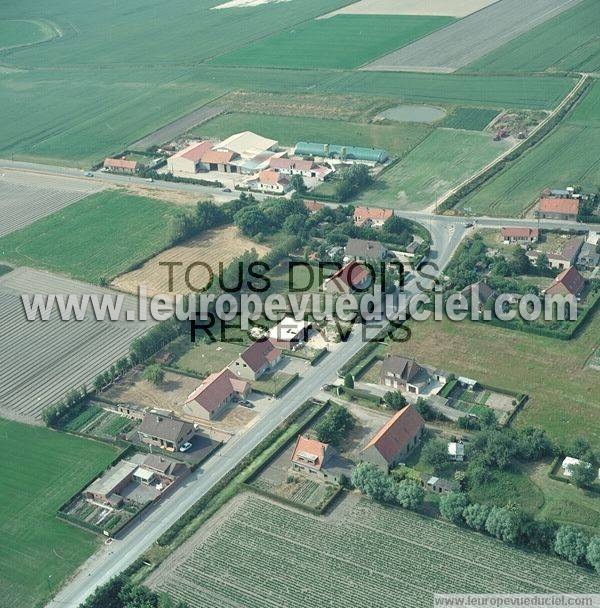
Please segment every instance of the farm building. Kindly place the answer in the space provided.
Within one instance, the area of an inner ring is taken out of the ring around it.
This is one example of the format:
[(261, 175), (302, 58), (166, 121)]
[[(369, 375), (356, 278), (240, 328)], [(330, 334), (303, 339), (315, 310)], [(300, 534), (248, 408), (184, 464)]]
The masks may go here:
[(263, 137), (250, 131), (245, 131), (231, 136), (213, 147), (216, 150), (228, 150), (245, 159), (252, 158), (269, 151), (273, 152), (277, 150), (278, 146), (278, 141)]
[(375, 435), (368, 443), (362, 451), (361, 456), (364, 461), (372, 463), (386, 470), (403, 461), (418, 444), (425, 428), (423, 418), (412, 405), (408, 405), (396, 413)]
[(117, 173), (131, 174), (135, 174), (141, 166), (137, 162), (137, 161), (120, 158), (106, 158), (103, 164), (104, 168)]
[(270, 341), (277, 347), (283, 349), (291, 349), (308, 339), (308, 334), (311, 326), (310, 322), (302, 320), (298, 321), (292, 317), (285, 317), (281, 322), (270, 330), (269, 335)]
[(270, 340), (260, 340), (254, 342), (236, 359), (229, 365), (229, 369), (234, 372), (237, 376), (250, 380), (256, 380), (261, 377), (264, 373), (272, 369), (278, 364), (281, 359), (281, 351), (274, 346)]
[(389, 157), (386, 151), (382, 149), (347, 146), (325, 143), (298, 142), (295, 147), (294, 154), (301, 156), (305, 156), (327, 158), (336, 158), (342, 160), (351, 160), (362, 161), (375, 164), (383, 164)]
[(187, 442), (193, 435), (195, 431), (193, 424), (171, 417), (164, 416), (153, 413), (147, 413), (144, 416), (140, 425), (137, 430), (140, 441), (146, 445), (153, 446), (170, 451), (177, 451), (183, 443)]
[(345, 256), (356, 260), (369, 261), (382, 261), (387, 255), (387, 248), (378, 241), (372, 241), (361, 239), (349, 238), (345, 248)]
[(200, 166), (204, 171), (215, 171), (227, 173), (237, 173), (237, 166), (232, 164), (232, 161), (239, 156), (234, 152), (226, 150), (220, 150), (212, 149), (205, 152), (202, 156)]
[(430, 383), (430, 376), (426, 369), (419, 365), (412, 359), (388, 354), (383, 361), (380, 376), (380, 384), (395, 389), (415, 394), (420, 394), (421, 390)]
[(317, 171), (320, 167), (313, 161), (300, 158), (290, 157), (292, 158), (280, 157), (271, 157), (269, 161), (269, 167), (277, 172), (289, 175), (300, 175), (304, 177), (317, 177)]
[(553, 295), (571, 295), (578, 298), (582, 292), (585, 286), (585, 279), (574, 266), (572, 266), (565, 270), (558, 275), (551, 286), (544, 291), (544, 295), (552, 296)]
[(571, 198), (541, 198), (539, 205), (539, 217), (545, 219), (554, 219), (572, 221), (576, 222), (579, 210), (579, 200)]
[(244, 185), (253, 190), (259, 190), (262, 192), (268, 193), (283, 194), (291, 189), (291, 184), (289, 178), (272, 169), (266, 169), (261, 171), (258, 175), (246, 181)]
[(328, 293), (335, 294), (350, 293), (354, 291), (362, 291), (369, 287), (371, 280), (371, 272), (368, 267), (355, 261), (351, 261), (326, 279), (323, 284), (323, 290)]
[(589, 242), (583, 244), (576, 261), (576, 265), (583, 270), (593, 270), (596, 266), (600, 265), (600, 254), (596, 250), (596, 245)]
[(324, 480), (335, 482), (338, 481), (338, 476), (332, 466), (335, 453), (335, 449), (330, 445), (300, 435), (297, 439), (291, 458), (291, 471), (298, 472)]
[(538, 241), (539, 237), (539, 231), (537, 228), (519, 227), (502, 227), (501, 232), (504, 243), (508, 244), (515, 243), (533, 243)]
[(455, 491), (456, 489), (456, 484), (451, 481), (431, 475), (427, 473), (421, 473), (420, 475), (421, 485), (428, 491), (440, 494)]
[(251, 389), (249, 383), (237, 377), (228, 367), (219, 372), (209, 375), (200, 385), (197, 389), (190, 394), (184, 404), (184, 412), (191, 417), (206, 420), (211, 420), (217, 417), (229, 403), (238, 398), (246, 398)]
[(210, 141), (201, 141), (199, 142), (193, 142), (167, 159), (167, 164), (168, 170), (174, 174), (179, 173), (185, 173), (192, 174), (197, 173), (200, 169), (200, 165), (202, 157), (205, 153), (212, 149), (214, 142)]
[(117, 507), (122, 503), (123, 499), (119, 493), (132, 481), (134, 473), (138, 467), (135, 463), (124, 460), (110, 468), (85, 489), (83, 494), (86, 499), (108, 505)]
[(383, 209), (364, 207), (355, 207), (353, 218), (355, 225), (365, 227), (371, 226), (372, 227), (381, 227), (387, 219), (391, 218), (394, 214), (392, 210), (388, 209)]

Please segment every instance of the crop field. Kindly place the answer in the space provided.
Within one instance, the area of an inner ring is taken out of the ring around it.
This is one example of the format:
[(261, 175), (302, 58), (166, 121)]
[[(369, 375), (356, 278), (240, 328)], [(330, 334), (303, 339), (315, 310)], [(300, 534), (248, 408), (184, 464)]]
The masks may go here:
[(239, 131), (252, 130), (264, 136), (278, 140), (280, 144), (293, 146), (300, 141), (309, 141), (328, 142), (343, 145), (351, 145), (383, 148), (392, 156), (403, 154), (409, 151), (421, 141), (432, 131), (425, 125), (407, 123), (390, 125), (380, 125), (346, 121), (294, 116), (277, 116), (258, 113), (254, 114), (234, 113), (220, 116), (198, 127), (191, 133), (209, 137), (224, 137)]
[(418, 0), (357, 0), (338, 10), (323, 16), (322, 18), (328, 18), (333, 15), (344, 14), (383, 15), (443, 15), (457, 17), (464, 17), (491, 4), (497, 0), (454, 0), (451, 4), (444, 0), (429, 0), (425, 2)]
[[(279, 33), (218, 57), (213, 62), (220, 65), (279, 67), (296, 68), (353, 68), (392, 50), (403, 46), (425, 35), (454, 21), (452, 18), (425, 16), (339, 15), (331, 18), (309, 21), (292, 29)], [(304, 52), (303, 49), (310, 49), (310, 53)]]
[(407, 209), (421, 209), (436, 202), (436, 200), (496, 157), (507, 148), (506, 142), (493, 142), (489, 134), (445, 129), (436, 129), (433, 133), (398, 163), (376, 180), (373, 185), (356, 199), (355, 203), (383, 207)]
[[(600, 103), (600, 87), (597, 83), (560, 126), (506, 169), (460, 203), (460, 208), (467, 213), (501, 216), (518, 216), (535, 202), (544, 188), (580, 184), (585, 188), (595, 192), (600, 182)], [(581, 147), (584, 141), (585, 154)]]
[(369, 606), (375, 608), (424, 608), (433, 605), (433, 593), (507, 593), (598, 592), (600, 585), (597, 576), (553, 558), (525, 553), (478, 534), (403, 510), (381, 507), (365, 499), (358, 501), (349, 497), (326, 518), (318, 518), (292, 511), (253, 496), (243, 495), (227, 506), (216, 522), (209, 521), (149, 578), (150, 586), (188, 603), (190, 608), (233, 607), (255, 608), (273, 606), (301, 608), (312, 605)]
[(129, 195), (120, 190), (113, 189), (95, 194), (0, 239), (0, 258), (18, 265), (26, 265), (69, 275), (73, 278), (95, 283), (116, 276), (168, 246), (170, 242), (166, 223), (174, 207), (153, 199)]
[(437, 72), (451, 72), (465, 66), (536, 26), (574, 6), (582, 0), (529, 0), (525, 3), (520, 0), (501, 0), (450, 25), (418, 40), (369, 64), (365, 69), (374, 70), (410, 71), (417, 70)]
[[(220, 263), (225, 266), (244, 253), (253, 249), (261, 256), (268, 252), (269, 248), (240, 235), (236, 227), (230, 226), (221, 229), (208, 231), (181, 244), (163, 251), (136, 269), (119, 276), (112, 283), (117, 289), (136, 294), (139, 285), (145, 285), (149, 295), (162, 294), (182, 294), (205, 288), (210, 278), (209, 271), (203, 266), (190, 267), (200, 261), (209, 265), (215, 275), (218, 275)], [(159, 265), (165, 262), (181, 262), (183, 266), (173, 269), (173, 285), (170, 291), (168, 267)], [(185, 276), (189, 267), (188, 283)]]
[(67, 178), (55, 177), (32, 173), (24, 174), (12, 171), (7, 171), (0, 178), (0, 216), (2, 220), (0, 227), (0, 237), (28, 225), (41, 218), (51, 214), (99, 190), (103, 187), (89, 180), (78, 180)]
[(449, 128), (478, 131), (482, 131), (499, 113), (494, 110), (479, 108), (472, 108), (458, 107), (440, 124), (443, 126)]
[(34, 44), (52, 38), (55, 34), (54, 30), (47, 24), (39, 21), (29, 20), (0, 20), (0, 51), (24, 45)]
[(596, 72), (600, 70), (600, 38), (598, 34), (598, 5), (596, 0), (585, 0), (566, 12), (536, 27), (464, 68), (464, 72), (505, 72), (564, 71)]
[(27, 422), (39, 421), (44, 408), (62, 399), (68, 390), (85, 384), (90, 388), (94, 377), (105, 371), (120, 358), (128, 354), (130, 342), (150, 328), (150, 322), (128, 321), (124, 319), (127, 310), (137, 310), (137, 301), (131, 296), (124, 297), (121, 321), (96, 321), (90, 309), (82, 321), (75, 320), (61, 321), (57, 310), (53, 310), (48, 321), (28, 321), (25, 316), (20, 294), (73, 294), (77, 296), (112, 292), (43, 272), (24, 268), (19, 268), (0, 277), (0, 334), (3, 348), (0, 353), (0, 416)]
[(98, 540), (95, 536), (57, 519), (55, 513), (64, 502), (91, 480), (118, 456), (119, 450), (113, 446), (38, 427), (33, 427), (0, 419), (0, 454), (3, 462), (9, 463), (3, 474), (3, 497), (0, 503), (0, 524), (3, 540), (0, 549), (0, 603), (11, 608), (30, 608), (41, 605), (83, 561), (97, 549)]

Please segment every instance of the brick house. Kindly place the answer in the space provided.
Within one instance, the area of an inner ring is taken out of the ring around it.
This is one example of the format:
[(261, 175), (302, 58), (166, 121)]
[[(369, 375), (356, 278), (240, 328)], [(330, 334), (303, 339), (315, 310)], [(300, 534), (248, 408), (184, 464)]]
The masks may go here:
[(539, 239), (539, 229), (526, 227), (502, 227), (501, 233), (504, 243), (509, 244), (515, 243), (524, 244), (537, 242)]
[(412, 359), (388, 354), (383, 361), (380, 376), (380, 384), (395, 389), (415, 394), (420, 394), (421, 390), (430, 383), (430, 376), (426, 369), (419, 365)]
[(310, 477), (315, 477), (325, 481), (335, 482), (339, 481), (337, 473), (328, 466), (331, 464), (335, 455), (335, 449), (328, 444), (299, 435), (297, 439), (291, 458), (291, 471), (302, 473)]
[(361, 291), (365, 289), (370, 285), (372, 277), (369, 268), (355, 261), (351, 261), (326, 279), (323, 284), (323, 290), (332, 294), (352, 293), (354, 291)]
[(576, 222), (579, 210), (579, 200), (571, 198), (541, 198), (539, 205), (539, 217), (545, 219), (554, 219), (572, 221)]
[(282, 354), (280, 350), (274, 346), (270, 340), (255, 341), (236, 359), (228, 366), (230, 370), (240, 377), (249, 380), (256, 380), (261, 377), (264, 373), (272, 369), (280, 362)]
[(176, 451), (194, 435), (195, 429), (192, 423), (173, 418), (153, 413), (146, 413), (143, 418), (141, 423), (137, 430), (140, 441), (146, 445), (158, 447), (165, 450), (172, 451)]

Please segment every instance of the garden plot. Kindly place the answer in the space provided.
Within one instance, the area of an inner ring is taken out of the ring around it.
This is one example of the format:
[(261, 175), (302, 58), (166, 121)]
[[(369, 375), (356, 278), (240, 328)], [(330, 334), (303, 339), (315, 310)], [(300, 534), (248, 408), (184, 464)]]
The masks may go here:
[[(250, 495), (242, 495), (210, 521), (148, 577), (149, 586), (186, 602), (192, 608), (232, 607), (259, 608), (277, 606), (304, 608), (308, 606), (369, 606), (373, 608), (423, 608), (432, 606), (434, 593), (590, 593), (598, 591), (598, 579), (595, 574), (551, 557), (524, 552), (482, 535), (404, 510), (379, 506), (366, 499), (346, 498), (329, 517), (319, 518), (301, 513)], [(343, 517), (335, 514), (338, 509), (344, 509)]]
[(374, 61), (363, 68), (367, 70), (451, 72), (463, 67), (536, 26), (578, 4), (581, 0), (506, 0), (501, 0), (452, 24)]
[[(207, 231), (201, 235), (191, 239), (182, 244), (164, 251), (151, 259), (139, 268), (116, 278), (112, 283), (117, 289), (137, 294), (138, 286), (145, 285), (149, 296), (160, 294), (170, 295), (187, 293), (191, 291), (185, 280), (186, 271), (193, 263), (202, 262), (209, 265), (216, 277), (219, 271), (219, 264), (227, 265), (245, 252), (255, 248), (260, 257), (269, 251), (268, 247), (256, 243), (240, 235), (236, 227), (231, 226), (225, 228)], [(190, 270), (188, 282), (198, 291), (207, 285), (210, 276), (208, 270), (202, 266), (196, 266)], [(173, 289), (169, 291), (168, 268), (159, 264), (165, 262), (181, 262), (182, 266), (174, 269)]]
[(102, 186), (89, 180), (60, 177), (56, 177), (34, 173), (24, 173), (12, 171), (6, 171), (0, 175), (0, 231), (0, 237), (28, 225), (41, 218), (51, 214), (93, 193), (101, 190)]
[(422, 15), (439, 16), (464, 17), (493, 3), (498, 0), (455, 0), (451, 2), (447, 0), (359, 0), (359, 1), (319, 18), (328, 18), (338, 14), (383, 15)]
[(67, 391), (85, 384), (89, 387), (96, 376), (106, 370), (120, 358), (128, 354), (131, 341), (145, 332), (153, 322), (125, 321), (126, 311), (137, 311), (137, 300), (130, 296), (124, 296), (120, 321), (97, 321), (89, 310), (82, 321), (73, 320), (61, 321), (57, 310), (53, 310), (48, 321), (28, 321), (25, 316), (20, 294), (72, 294), (79, 296), (86, 294), (115, 294), (110, 291), (47, 273), (26, 268), (19, 268), (0, 277), (0, 342), (3, 348), (0, 353), (0, 412), (2, 416), (26, 422), (38, 422), (44, 408), (63, 398)]

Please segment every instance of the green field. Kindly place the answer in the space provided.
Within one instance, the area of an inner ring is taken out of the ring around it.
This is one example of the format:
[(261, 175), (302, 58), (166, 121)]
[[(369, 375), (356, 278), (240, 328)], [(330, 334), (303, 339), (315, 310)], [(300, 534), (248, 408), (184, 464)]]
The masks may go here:
[(460, 202), (460, 209), (469, 213), (502, 216), (517, 216), (536, 201), (543, 189), (547, 187), (561, 188), (570, 185), (580, 184), (585, 190), (596, 191), (600, 182), (600, 86), (597, 82), (587, 95), (558, 127), (539, 143), (481, 188)]
[(459, 107), (454, 110), (441, 122), (441, 126), (449, 128), (482, 131), (499, 113), (494, 110), (479, 108), (471, 108)]
[(586, 0), (580, 4), (542, 24), (502, 46), (461, 70), (467, 72), (475, 71), (488, 73), (549, 71), (569, 71), (596, 72), (600, 70), (600, 38), (598, 34), (598, 0)]
[(55, 515), (58, 508), (75, 493), (88, 483), (118, 455), (118, 449), (104, 444), (37, 427), (1, 420), (0, 427), (2, 461), (7, 464), (3, 477), (2, 499), (0, 503), (0, 523), (2, 534), (0, 549), (0, 605), (13, 608), (32, 608), (40, 605), (96, 549), (98, 542), (96, 537), (57, 519)]
[(389, 170), (353, 202), (383, 207), (410, 209), (421, 209), (434, 203), (437, 199), (491, 161), (506, 149), (506, 142), (493, 142), (491, 136), (487, 134), (446, 129), (437, 129), (397, 164)]
[(220, 65), (277, 67), (296, 68), (354, 68), (403, 46), (454, 21), (454, 18), (445, 17), (384, 15), (337, 15), (331, 18), (308, 21), (300, 25), (256, 42), (216, 58), (213, 62)]
[(430, 608), (435, 593), (590, 593), (599, 591), (600, 581), (595, 574), (551, 557), (521, 551), (479, 534), (404, 510), (382, 507), (366, 499), (347, 498), (326, 518), (316, 518), (245, 494), (229, 513), (222, 513), (220, 524), (199, 533), (204, 535), (175, 553), (175, 560), (165, 562), (151, 578), (150, 585), (196, 607), (209, 608), (234, 605), (255, 608), (284, 605), (288, 608), (304, 608), (309, 605)]
[(102, 279), (110, 279), (170, 245), (166, 223), (174, 207), (153, 199), (128, 195), (119, 190), (108, 190), (90, 196), (5, 237), (0, 239), (0, 258), (17, 265), (25, 265), (60, 273), (88, 282), (100, 283)]
[(53, 32), (52, 28), (45, 24), (37, 21), (29, 20), (0, 20), (0, 50), (7, 49), (23, 45), (34, 44), (48, 39), (53, 36)]
[(254, 131), (264, 136), (278, 140), (280, 144), (292, 146), (299, 141), (312, 141), (369, 147), (383, 148), (392, 156), (403, 154), (412, 149), (432, 131), (425, 125), (408, 123), (386, 126), (338, 120), (331, 120), (294, 116), (278, 116), (263, 114), (232, 113), (220, 116), (196, 128), (192, 133), (202, 136), (224, 138), (232, 133), (248, 130)]

